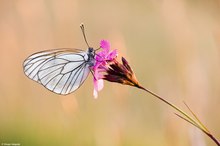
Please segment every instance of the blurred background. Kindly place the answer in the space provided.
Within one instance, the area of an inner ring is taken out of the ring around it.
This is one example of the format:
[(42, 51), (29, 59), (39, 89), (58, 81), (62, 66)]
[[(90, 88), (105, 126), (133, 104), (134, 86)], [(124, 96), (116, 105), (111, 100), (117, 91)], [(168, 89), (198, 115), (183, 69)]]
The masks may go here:
[(220, 2), (216, 0), (205, 1), (201, 0), (141, 0), (137, 1), (119, 0), (106, 1), (98, 0), (52, 0), (0, 0), (0, 7), (0, 139), (0, 143), (15, 143), (25, 146), (60, 146), (64, 145), (71, 146), (180, 146), (197, 146), (216, 145), (199, 130), (174, 115), (174, 110), (150, 95), (136, 88), (113, 83), (105, 82), (105, 87), (99, 94), (98, 99), (94, 99), (92, 94), (93, 90), (92, 75), (85, 81), (83, 86), (75, 92), (67, 96), (59, 96), (49, 91), (42, 86), (31, 80), (24, 75), (22, 65), (25, 58), (36, 52), (49, 49), (66, 47), (73, 48), (87, 49), (79, 25), (83, 22), (86, 28), (86, 34), (90, 45), (98, 49), (100, 40), (105, 39), (110, 40), (112, 49), (118, 49), (119, 57), (123, 56), (127, 59), (134, 70), (138, 79), (143, 86), (157, 93), (186, 111), (183, 101), (185, 101), (216, 137), (220, 139), (220, 17)]

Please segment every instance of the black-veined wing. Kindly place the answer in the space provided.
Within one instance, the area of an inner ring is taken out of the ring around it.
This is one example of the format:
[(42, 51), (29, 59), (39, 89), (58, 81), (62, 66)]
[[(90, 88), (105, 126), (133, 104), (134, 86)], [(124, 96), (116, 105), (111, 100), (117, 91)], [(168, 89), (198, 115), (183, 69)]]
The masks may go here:
[(41, 84), (49, 90), (58, 94), (68, 94), (74, 91), (80, 87), (87, 77), (90, 71), (88, 60), (88, 52), (77, 49), (54, 49), (56, 50), (51, 50), (39, 52), (32, 55), (27, 58), (24, 62), (24, 73), (31, 79)]

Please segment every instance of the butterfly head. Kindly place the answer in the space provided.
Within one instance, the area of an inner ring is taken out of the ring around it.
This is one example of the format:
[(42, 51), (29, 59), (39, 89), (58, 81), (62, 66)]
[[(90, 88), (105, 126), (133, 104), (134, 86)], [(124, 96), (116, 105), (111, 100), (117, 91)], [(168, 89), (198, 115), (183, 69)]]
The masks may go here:
[(88, 48), (88, 52), (87, 55), (88, 53), (88, 58), (87, 62), (89, 63), (89, 66), (94, 66), (95, 62), (95, 50), (91, 47)]
[(91, 47), (89, 47), (88, 50), (88, 54), (90, 58), (94, 58), (95, 56), (95, 50)]

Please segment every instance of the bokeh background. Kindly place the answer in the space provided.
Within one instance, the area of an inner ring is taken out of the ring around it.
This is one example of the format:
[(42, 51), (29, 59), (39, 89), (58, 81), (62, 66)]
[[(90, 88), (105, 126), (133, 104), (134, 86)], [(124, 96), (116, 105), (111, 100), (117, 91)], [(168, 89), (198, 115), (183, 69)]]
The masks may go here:
[(127, 58), (141, 84), (147, 88), (161, 95), (178, 106), (187, 111), (182, 101), (185, 101), (216, 137), (220, 139), (220, 6), (220, 2), (216, 0), (141, 0), (134, 1), (128, 0), (108, 0), (104, 1), (100, 0), (19, 0), (0, 0), (0, 134), (0, 143), (15, 143), (25, 146), (88, 146), (183, 146), (190, 145), (197, 146), (216, 145), (200, 131), (176, 116), (171, 108), (143, 91), (127, 86), (106, 82), (104, 88), (99, 94), (98, 99), (94, 99), (92, 94), (93, 90), (92, 75), (87, 79), (83, 86), (74, 93), (67, 96), (61, 96), (54, 94), (35, 82), (30, 80), (24, 75), (22, 65), (24, 59), (34, 52), (56, 48), (69, 47), (87, 49), (79, 25), (83, 22), (86, 28), (87, 38), (91, 46), (98, 49), (100, 40), (105, 39), (109, 40), (113, 49), (118, 49), (119, 55)]

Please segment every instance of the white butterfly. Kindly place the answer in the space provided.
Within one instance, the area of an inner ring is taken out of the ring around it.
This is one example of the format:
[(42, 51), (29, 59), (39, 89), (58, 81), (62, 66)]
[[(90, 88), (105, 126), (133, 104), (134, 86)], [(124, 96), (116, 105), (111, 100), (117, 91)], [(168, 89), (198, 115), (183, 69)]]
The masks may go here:
[[(74, 91), (80, 87), (88, 76), (92, 66), (94, 66), (95, 62), (95, 51), (93, 48), (89, 47), (87, 51), (85, 51), (78, 49), (72, 49), (68, 48), (49, 50), (36, 53), (30, 56), (25, 60), (23, 65), (24, 69), (24, 73), (31, 79), (41, 84), (45, 87), (51, 91), (56, 93), (65, 95), (70, 93)], [(85, 40), (88, 46), (89, 46), (86, 40), (84, 31), (84, 27), (85, 26), (81, 25), (82, 32)]]

